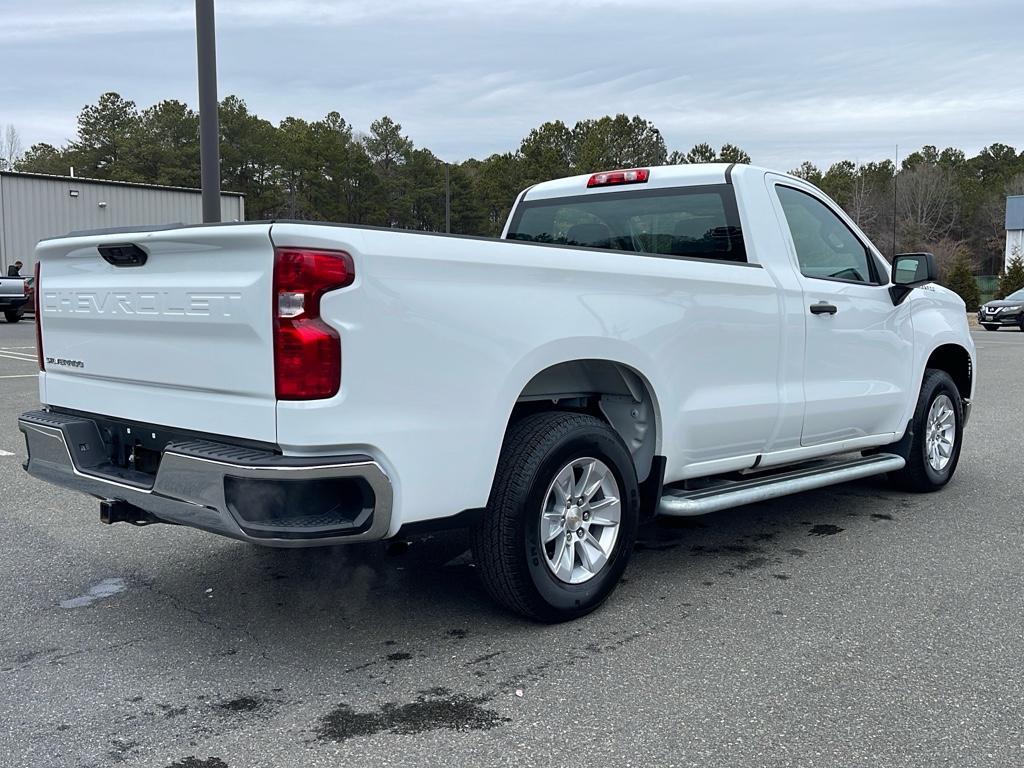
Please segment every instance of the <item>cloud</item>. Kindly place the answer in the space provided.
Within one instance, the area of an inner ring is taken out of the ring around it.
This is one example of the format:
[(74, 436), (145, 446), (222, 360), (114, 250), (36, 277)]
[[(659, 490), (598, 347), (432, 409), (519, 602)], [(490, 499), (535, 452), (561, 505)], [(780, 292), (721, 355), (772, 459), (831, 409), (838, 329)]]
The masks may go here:
[[(371, 20), (415, 19), (453, 19), (511, 17), (550, 21), (553, 15), (551, 3), (543, 0), (505, 0), (499, 3), (466, 0), (221, 0), (218, 4), (218, 26), (223, 28), (297, 26), (352, 26)], [(194, 4), (177, 0), (149, 0), (142, 2), (103, 0), (87, 3), (68, 0), (55, 0), (43, 8), (21, 9), (3, 14), (5, 39), (13, 41), (124, 34), (130, 32), (192, 29), (194, 22)], [(730, 17), (740, 11), (746, 16), (763, 16), (795, 10), (816, 15), (824, 13), (868, 14), (905, 8), (939, 8), (951, 5), (954, 0), (818, 0), (811, 6), (804, 0), (559, 0), (558, 13), (584, 17), (625, 11), (634, 16), (652, 12), (696, 13)]]
[[(372, 0), (218, 0), (219, 90), (244, 97), (253, 111), (276, 122), (289, 114), (314, 120), (335, 109), (360, 130), (384, 113), (400, 121), (413, 140), (451, 161), (514, 149), (530, 129), (549, 119), (575, 120), (620, 112), (643, 115), (661, 128), (671, 148), (686, 149), (700, 141), (738, 143), (759, 162), (788, 170), (807, 158), (824, 165), (844, 157), (865, 160), (891, 156), (895, 143), (910, 149), (927, 143), (959, 145), (970, 153), (996, 140), (1010, 143), (1024, 121), (1024, 100), (1018, 73), (1024, 69), (1024, 51), (1008, 18), (1019, 11), (1017, 3), (980, 0), (968, 6), (941, 0), (760, 0), (562, 0), (558, 4), (536, 0)], [(76, 113), (106, 90), (115, 90), (145, 106), (168, 97), (195, 103), (194, 5), (189, 0), (151, 0), (144, 3), (56, 0), (4, 16), (5, 42), (0, 51), (0, 122), (17, 125), (25, 142), (60, 142), (72, 135)]]

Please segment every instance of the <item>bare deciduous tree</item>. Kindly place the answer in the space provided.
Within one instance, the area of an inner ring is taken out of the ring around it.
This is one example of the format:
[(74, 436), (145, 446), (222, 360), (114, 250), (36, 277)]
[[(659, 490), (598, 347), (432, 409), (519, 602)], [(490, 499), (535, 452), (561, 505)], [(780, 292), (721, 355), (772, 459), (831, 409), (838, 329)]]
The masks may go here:
[(878, 204), (879, 196), (878, 192), (873, 186), (867, 176), (858, 170), (853, 180), (849, 201), (847, 205), (847, 211), (862, 230), (867, 231), (872, 230), (879, 216), (879, 209)]
[(9, 170), (13, 169), (16, 162), (20, 159), (23, 149), (18, 131), (13, 124), (8, 124), (3, 130), (2, 135), (0, 135), (0, 169), (5, 170)]
[(934, 243), (948, 236), (957, 218), (954, 179), (949, 171), (937, 165), (922, 163), (900, 173), (898, 178), (897, 211), (899, 225), (901, 232), (900, 241), (903, 246), (924, 243)]
[(984, 199), (975, 212), (972, 223), (981, 251), (984, 255), (981, 266), (986, 274), (997, 274), (1002, 268), (1004, 256), (1006, 197), (1016, 195), (1024, 195), (1024, 172), (1011, 177), (1002, 189)]
[(953, 267), (959, 259), (964, 259), (971, 263), (971, 255), (965, 242), (944, 237), (936, 241), (923, 243), (924, 250), (933, 253), (936, 259), (943, 282), (947, 280)]

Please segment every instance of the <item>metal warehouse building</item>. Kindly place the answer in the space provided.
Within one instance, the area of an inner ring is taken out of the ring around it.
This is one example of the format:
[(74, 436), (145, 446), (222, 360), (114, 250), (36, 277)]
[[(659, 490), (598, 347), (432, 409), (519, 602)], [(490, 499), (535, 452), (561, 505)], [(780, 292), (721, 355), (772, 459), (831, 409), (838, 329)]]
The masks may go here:
[[(201, 192), (193, 189), (27, 173), (0, 171), (0, 274), (6, 275), (8, 265), (20, 259), (24, 264), (22, 275), (30, 275), (34, 264), (34, 247), (39, 240), (66, 234), (72, 231), (112, 227), (202, 223)], [(244, 221), (244, 196), (238, 193), (221, 193), (221, 213), (223, 221)]]

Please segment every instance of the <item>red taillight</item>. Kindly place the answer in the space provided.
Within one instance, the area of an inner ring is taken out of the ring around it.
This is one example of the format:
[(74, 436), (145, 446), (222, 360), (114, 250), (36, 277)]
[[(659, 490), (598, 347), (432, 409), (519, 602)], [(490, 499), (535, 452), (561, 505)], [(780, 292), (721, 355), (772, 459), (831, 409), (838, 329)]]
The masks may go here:
[(341, 362), (340, 339), (338, 333), (320, 318), (320, 299), (325, 292), (350, 285), (355, 280), (352, 258), (345, 252), (282, 247), (275, 250), (273, 302), (274, 324), (275, 383), (277, 400), (307, 400), (330, 398), (340, 390)]
[(38, 364), (40, 371), (45, 371), (44, 359), (42, 342), (41, 321), (40, 280), (40, 269), (41, 263), (37, 261), (35, 265), (34, 272), (35, 277), (33, 288), (33, 307), (35, 326), (37, 357)]
[(591, 176), (587, 184), (588, 188), (603, 186), (622, 185), (626, 184), (645, 183), (648, 181), (650, 173), (648, 169), (629, 169), (595, 174)]

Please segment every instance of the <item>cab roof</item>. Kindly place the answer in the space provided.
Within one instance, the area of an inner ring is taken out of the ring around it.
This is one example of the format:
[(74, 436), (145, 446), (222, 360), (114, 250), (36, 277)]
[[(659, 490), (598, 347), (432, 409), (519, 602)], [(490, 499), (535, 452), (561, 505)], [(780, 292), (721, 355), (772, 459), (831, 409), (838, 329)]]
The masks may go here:
[(667, 188), (708, 184), (721, 184), (729, 181), (728, 177), (733, 173), (765, 173), (768, 169), (742, 164), (716, 163), (692, 164), (648, 167), (650, 174), (646, 183), (602, 186), (588, 188), (588, 182), (594, 174), (586, 174), (546, 181), (530, 187), (522, 197), (520, 201), (546, 199), (584, 194), (602, 194), (608, 192), (630, 190)]

